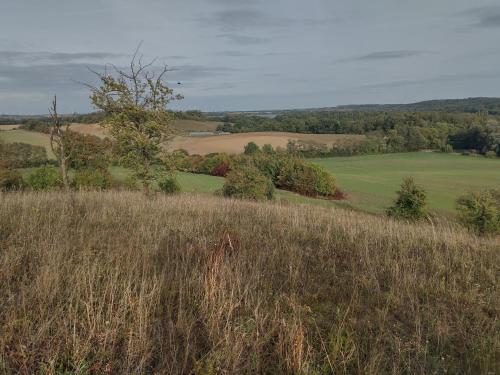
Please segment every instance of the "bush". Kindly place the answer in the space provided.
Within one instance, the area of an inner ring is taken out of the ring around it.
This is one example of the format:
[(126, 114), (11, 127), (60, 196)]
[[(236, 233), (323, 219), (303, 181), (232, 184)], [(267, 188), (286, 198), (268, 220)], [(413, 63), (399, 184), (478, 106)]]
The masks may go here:
[(21, 168), (36, 167), (47, 164), (48, 160), (47, 153), (45, 148), (41, 146), (36, 146), (24, 143), (15, 142), (13, 143), (6, 143), (0, 142), (0, 159), (6, 162), (11, 168)]
[(97, 169), (88, 169), (76, 170), (73, 182), (75, 187), (79, 189), (88, 190), (100, 189), (103, 190), (107, 189), (111, 186), (112, 182), (111, 176), (106, 171), (102, 171)]
[(175, 176), (166, 176), (159, 180), (158, 183), (159, 189), (164, 193), (169, 194), (173, 194), (181, 192), (181, 188)]
[(497, 153), (494, 151), (489, 151), (485, 153), (485, 157), (490, 158), (495, 158), (497, 157)]
[[(214, 153), (205, 156), (197, 172), (210, 175), (220, 176), (224, 177), (228, 172), (231, 160), (227, 154), (222, 153), (218, 154), (219, 153)], [(220, 173), (224, 173), (224, 167), (220, 167), (225, 165), (226, 173), (222, 174)]]
[(306, 163), (300, 159), (288, 159), (283, 162), (284, 163), (279, 173), (277, 184), (278, 187), (305, 195), (310, 196), (334, 196), (336, 191), (336, 185), (334, 177), (322, 167), (314, 164)]
[(13, 191), (22, 189), (23, 185), (23, 180), (21, 174), (17, 171), (7, 168), (0, 168), (0, 191)]
[(452, 153), (453, 151), (453, 146), (451, 144), (447, 144), (441, 147), (441, 152), (446, 153)]
[(478, 192), (472, 192), (462, 196), (457, 201), (457, 208), (461, 221), (470, 229), (479, 234), (492, 233), (500, 233), (500, 190), (485, 190)]
[(391, 217), (413, 221), (417, 221), (427, 216), (426, 208), (427, 202), (426, 192), (420, 187), (416, 185), (412, 177), (408, 177), (403, 182), (399, 191), (397, 192), (398, 196), (393, 206), (387, 209), (387, 215)]
[(27, 180), (28, 186), (35, 190), (55, 190), (59, 189), (63, 186), (63, 182), (61, 172), (56, 168), (52, 166), (45, 166), (37, 169), (29, 175)]
[(260, 171), (253, 167), (241, 166), (230, 172), (227, 176), (226, 181), (223, 187), (223, 195), (227, 197), (231, 197), (243, 199), (262, 200), (271, 200), (274, 196), (274, 186), (270, 178), (261, 173)]

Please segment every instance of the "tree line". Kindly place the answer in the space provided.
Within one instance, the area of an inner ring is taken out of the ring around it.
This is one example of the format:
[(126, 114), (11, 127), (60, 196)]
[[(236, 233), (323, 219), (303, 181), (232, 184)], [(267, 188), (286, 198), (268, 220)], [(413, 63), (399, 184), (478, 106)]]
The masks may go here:
[(500, 116), (487, 116), (483, 113), (405, 112), (391, 112), (337, 111), (335, 112), (292, 112), (280, 115), (274, 118), (240, 115), (227, 115), (223, 118), (224, 124), (219, 126), (218, 130), (235, 133), (273, 131), (315, 134), (364, 134), (368, 139), (361, 143), (327, 148), (312, 144), (302, 143), (301, 148), (306, 156), (328, 156), (394, 152), (416, 151), (425, 149), (444, 150), (451, 148), (457, 150), (471, 150), (482, 154), (491, 153), (500, 155)]

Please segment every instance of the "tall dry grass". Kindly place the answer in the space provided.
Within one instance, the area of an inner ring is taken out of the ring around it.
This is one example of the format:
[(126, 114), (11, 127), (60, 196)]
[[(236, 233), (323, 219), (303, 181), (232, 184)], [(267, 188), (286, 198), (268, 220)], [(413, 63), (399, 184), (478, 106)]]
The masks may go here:
[(482, 239), (451, 227), (413, 226), (348, 211), (300, 206), (278, 206), (195, 196), (146, 198), (138, 193), (0, 194), (0, 373), (84, 374), (88, 373), (131, 374), (234, 374), (238, 373), (367, 374), (498, 373), (500, 353), (498, 282), (500, 261), (499, 239)]

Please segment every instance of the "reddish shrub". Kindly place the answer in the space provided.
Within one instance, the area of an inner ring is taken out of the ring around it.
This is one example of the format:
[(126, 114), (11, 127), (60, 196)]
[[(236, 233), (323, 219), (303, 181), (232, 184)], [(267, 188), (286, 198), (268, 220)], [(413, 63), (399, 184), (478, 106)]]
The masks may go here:
[(224, 162), (221, 163), (217, 165), (212, 169), (212, 173), (211, 173), (213, 176), (226, 177), (229, 172), (230, 168), (229, 164)]

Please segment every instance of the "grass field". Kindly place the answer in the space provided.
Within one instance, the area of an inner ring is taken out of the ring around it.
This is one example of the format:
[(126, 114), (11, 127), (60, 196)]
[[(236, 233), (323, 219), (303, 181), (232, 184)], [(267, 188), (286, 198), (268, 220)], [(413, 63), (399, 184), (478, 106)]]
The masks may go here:
[(109, 192), (41, 193), (0, 194), (0, 374), (13, 374), (413, 374), (496, 374), (500, 352), (498, 321), (499, 244), (496, 238), (479, 238), (451, 224), (407, 224), (342, 209), (256, 203), (197, 195), (171, 196), (113, 191)]
[(47, 152), (49, 158), (55, 158), (51, 150), (50, 145), (49, 136), (46, 134), (16, 129), (17, 130), (0, 131), (0, 140), (9, 143), (14, 142), (18, 142), (30, 144), (38, 146), (42, 146), (46, 148)]
[(354, 157), (341, 157), (312, 160), (333, 173), (337, 179), (339, 186), (349, 195), (349, 203), (353, 206), (371, 212), (382, 212), (391, 202), (394, 197), (395, 193), (405, 176), (413, 176), (417, 183), (421, 185), (427, 190), (430, 208), (437, 211), (450, 212), (454, 210), (456, 197), (468, 191), (489, 187), (500, 187), (500, 159), (490, 159), (482, 157), (470, 157), (454, 154), (447, 154), (424, 152), (411, 153), (375, 155)]

